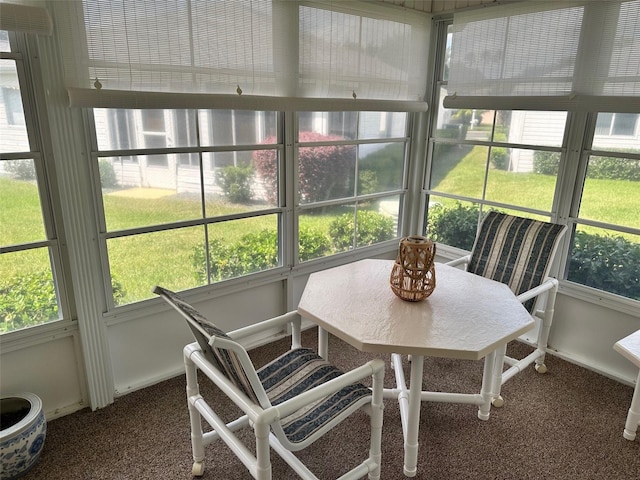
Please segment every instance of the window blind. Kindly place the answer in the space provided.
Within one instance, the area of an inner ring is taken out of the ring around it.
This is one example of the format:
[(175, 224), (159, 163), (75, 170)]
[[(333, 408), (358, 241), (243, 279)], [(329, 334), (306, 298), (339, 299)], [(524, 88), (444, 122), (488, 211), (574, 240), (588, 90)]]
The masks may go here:
[(25, 4), (4, 2), (0, 2), (0, 30), (11, 31), (44, 35), (51, 35), (53, 28), (52, 21), (48, 11), (44, 8), (40, 6), (33, 6)]
[(299, 110), (301, 105), (311, 109), (423, 111), (427, 108), (422, 96), (426, 90), (429, 17), (401, 8), (388, 8), (362, 2), (304, 2), (277, 0), (132, 0), (113, 2), (84, 0), (54, 3), (56, 26), (61, 38), (66, 80), (72, 105), (129, 108), (176, 108), (177, 104), (195, 104), (202, 108), (240, 108), (253, 109), (257, 106)]
[(498, 7), (455, 14), (454, 18), (448, 90), (450, 96), (445, 99), (444, 105), (449, 108), (485, 108), (545, 110), (604, 111), (640, 111), (640, 0), (616, 1), (582, 2), (520, 2)]

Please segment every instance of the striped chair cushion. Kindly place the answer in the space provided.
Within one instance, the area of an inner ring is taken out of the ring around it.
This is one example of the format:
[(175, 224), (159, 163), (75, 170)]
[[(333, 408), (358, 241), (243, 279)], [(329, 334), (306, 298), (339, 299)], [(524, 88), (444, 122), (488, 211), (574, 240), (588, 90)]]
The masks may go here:
[[(341, 375), (343, 372), (327, 362), (310, 349), (298, 348), (288, 352), (263, 367), (257, 372), (272, 405), (277, 405), (282, 402)], [(350, 407), (357, 407), (366, 402), (372, 392), (364, 385), (360, 383), (355, 383), (310, 405), (304, 409), (280, 420), (284, 433), (292, 443), (302, 442), (323, 426)]]
[[(555, 245), (564, 230), (565, 226), (505, 214), (491, 210), (484, 220), (474, 246), (468, 270), (473, 273), (507, 284), (516, 296), (541, 284), (548, 273), (552, 260), (551, 256), (555, 249)], [(523, 303), (525, 307), (532, 314), (535, 302), (535, 297)]]
[[(234, 351), (227, 349), (213, 347), (208, 343), (212, 337), (219, 337), (232, 340), (228, 335), (173, 292), (161, 287), (156, 287), (156, 293), (162, 294), (166, 300), (174, 305), (188, 321), (189, 326), (193, 334), (206, 358), (246, 395), (253, 401), (258, 403), (257, 396), (251, 385), (238, 357)], [(209, 335), (204, 335), (194, 324), (198, 325)], [(239, 349), (243, 349), (238, 343)]]

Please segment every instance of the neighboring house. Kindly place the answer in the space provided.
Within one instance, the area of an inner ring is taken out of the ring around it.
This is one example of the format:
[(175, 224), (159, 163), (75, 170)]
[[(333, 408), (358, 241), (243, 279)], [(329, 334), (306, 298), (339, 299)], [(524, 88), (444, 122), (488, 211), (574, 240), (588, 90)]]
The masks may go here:
[[(564, 113), (559, 115), (555, 113), (535, 111), (513, 111), (510, 124), (507, 142), (516, 144), (558, 146), (562, 145), (562, 136), (566, 119)], [(599, 115), (594, 137), (593, 145), (602, 150), (633, 149), (640, 150), (640, 114), (605, 113)], [(512, 149), (510, 153), (510, 163), (509, 170), (517, 172), (533, 172), (533, 159), (534, 151), (525, 149)]]

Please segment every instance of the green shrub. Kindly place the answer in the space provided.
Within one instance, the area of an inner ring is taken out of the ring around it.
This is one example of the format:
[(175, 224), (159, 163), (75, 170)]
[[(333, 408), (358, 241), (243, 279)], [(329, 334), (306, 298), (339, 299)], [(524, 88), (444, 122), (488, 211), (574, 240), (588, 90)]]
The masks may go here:
[(492, 147), (490, 155), (490, 162), (496, 169), (501, 170), (507, 170), (509, 166), (509, 159), (510, 159), (508, 150), (504, 147)]
[[(358, 210), (357, 215), (356, 246), (360, 247), (369, 245), (391, 239), (395, 237), (394, 221), (391, 217), (374, 211)], [(349, 212), (338, 217), (331, 222), (329, 229), (329, 233), (336, 251), (344, 251), (353, 248), (354, 228), (354, 215)]]
[[(3, 333), (48, 322), (59, 318), (59, 308), (57, 303), (55, 286), (50, 272), (46, 270), (22, 274), (6, 279), (0, 280), (0, 333)], [(125, 296), (125, 292), (120, 282), (112, 278), (114, 300), (117, 305)]]
[(229, 166), (219, 170), (216, 174), (216, 179), (218, 184), (222, 189), (228, 200), (233, 203), (246, 203), (252, 200), (251, 186), (254, 172), (252, 166), (239, 167), (237, 166)]
[(320, 230), (307, 227), (301, 227), (299, 233), (299, 261), (302, 262), (327, 255), (332, 252), (332, 247), (331, 240)]
[(364, 195), (377, 192), (379, 187), (379, 183), (377, 173), (371, 170), (360, 170), (358, 174), (359, 178), (359, 186), (358, 195)]
[(429, 208), (428, 215), (428, 223), (427, 236), (432, 240), (437, 242), (467, 250), (471, 250), (476, 236), (479, 213), (479, 206), (473, 206), (465, 207), (457, 201), (455, 208), (447, 208), (441, 205), (437, 205)]
[[(299, 188), (301, 200), (305, 202), (313, 202), (348, 196), (350, 174), (355, 171), (356, 147), (352, 145), (322, 145), (324, 146), (299, 147)], [(265, 150), (256, 150), (253, 159), (256, 170), (264, 182), (267, 198), (271, 202), (275, 202), (277, 198), (277, 179), (278, 175), (277, 162), (277, 152), (274, 148)], [(323, 135), (313, 132), (299, 132), (299, 142), (327, 142), (343, 140), (345, 138), (335, 135)], [(267, 144), (275, 142), (274, 136), (263, 140)]]
[[(587, 176), (591, 179), (602, 179), (617, 180), (640, 181), (640, 161), (635, 159), (623, 158), (592, 156), (589, 161)], [(536, 151), (533, 158), (534, 166), (534, 171), (539, 174), (551, 175), (556, 176), (559, 170), (560, 156), (560, 152), (552, 152)]]
[(634, 299), (640, 301), (640, 244), (634, 243), (620, 236), (605, 236), (577, 231), (574, 238), (574, 246), (569, 266), (568, 279), (581, 284)]
[[(235, 244), (226, 244), (219, 239), (209, 241), (211, 279), (212, 283), (226, 279), (233, 278), (255, 272), (278, 267), (278, 238), (277, 231), (265, 229), (260, 232), (246, 234)], [(322, 232), (308, 228), (302, 228), (300, 232), (300, 242), (299, 253), (300, 261), (305, 261), (325, 255), (331, 251), (331, 245), (329, 240)], [(193, 263), (196, 269), (196, 276), (199, 283), (206, 285), (207, 281), (205, 247), (196, 247), (193, 254)]]
[(99, 167), (100, 179), (102, 188), (118, 188), (118, 180), (114, 168), (112, 164), (109, 160), (105, 159), (99, 159)]
[(593, 179), (608, 179), (621, 180), (640, 181), (640, 161), (626, 158), (603, 157), (591, 156), (588, 167), (587, 177)]
[(557, 176), (559, 170), (560, 156), (560, 152), (535, 151), (533, 157), (533, 164), (534, 172), (538, 174)]
[(32, 160), (16, 160), (5, 162), (5, 171), (9, 173), (12, 177), (18, 180), (32, 180), (36, 179), (36, 173), (34, 164)]
[(6, 332), (43, 323), (57, 319), (59, 316), (54, 283), (50, 271), (43, 271), (17, 275), (0, 283), (0, 318), (2, 322), (0, 326), (0, 332)]

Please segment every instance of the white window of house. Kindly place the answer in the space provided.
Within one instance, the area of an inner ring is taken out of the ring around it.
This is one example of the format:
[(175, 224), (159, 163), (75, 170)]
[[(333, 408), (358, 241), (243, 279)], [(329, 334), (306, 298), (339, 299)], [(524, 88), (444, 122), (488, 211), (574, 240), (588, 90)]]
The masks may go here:
[(62, 277), (61, 249), (58, 239), (60, 225), (55, 224), (52, 209), (52, 199), (48, 182), (47, 163), (40, 139), (33, 105), (30, 101), (33, 97), (33, 89), (27, 66), (23, 60), (24, 38), (18, 34), (10, 34), (6, 31), (0, 31), (0, 91), (0, 230), (0, 334), (61, 319), (67, 313)]
[(637, 133), (638, 119), (640, 115), (631, 113), (603, 113), (598, 113), (595, 135), (598, 137), (623, 136), (630, 137), (638, 137)]

